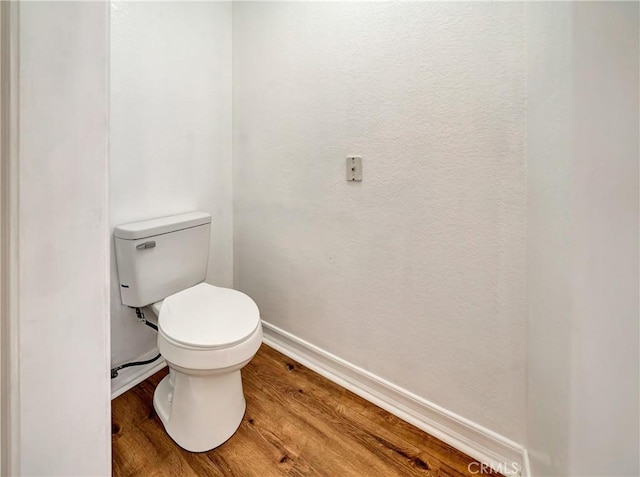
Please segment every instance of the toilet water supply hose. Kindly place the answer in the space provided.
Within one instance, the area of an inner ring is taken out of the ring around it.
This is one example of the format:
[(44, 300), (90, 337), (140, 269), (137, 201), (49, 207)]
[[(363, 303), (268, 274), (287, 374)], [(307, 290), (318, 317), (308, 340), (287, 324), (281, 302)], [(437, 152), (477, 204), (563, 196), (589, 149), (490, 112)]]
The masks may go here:
[[(120, 370), (130, 367), (136, 366), (140, 366), (149, 364), (157, 360), (161, 357), (161, 354), (156, 354), (158, 355), (148, 360), (138, 361), (131, 362), (123, 364), (111, 369), (111, 380), (117, 377)], [(146, 320), (143, 312), (139, 308), (135, 308), (136, 315), (141, 322), (153, 329), (157, 332), (159, 328), (154, 324)]]

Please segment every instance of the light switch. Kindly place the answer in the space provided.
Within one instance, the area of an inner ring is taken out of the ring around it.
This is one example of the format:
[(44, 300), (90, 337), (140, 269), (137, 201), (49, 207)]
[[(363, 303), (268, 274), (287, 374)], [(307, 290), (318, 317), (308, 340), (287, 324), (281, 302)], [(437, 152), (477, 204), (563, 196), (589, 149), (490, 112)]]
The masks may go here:
[(347, 181), (362, 181), (362, 157), (358, 156), (347, 156), (346, 163)]

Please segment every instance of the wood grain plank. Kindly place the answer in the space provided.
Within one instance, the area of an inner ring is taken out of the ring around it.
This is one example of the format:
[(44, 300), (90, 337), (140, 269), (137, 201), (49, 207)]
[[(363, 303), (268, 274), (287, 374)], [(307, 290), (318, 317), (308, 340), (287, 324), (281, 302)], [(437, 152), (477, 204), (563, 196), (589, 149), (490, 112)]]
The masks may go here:
[[(261, 392), (272, 400), (276, 400), (279, 393), (289, 396), (289, 412), (307, 423), (307, 429), (322, 433), (313, 439), (316, 442), (331, 442), (336, 444), (343, 454), (345, 449), (349, 450), (348, 460), (358, 464), (358, 468), (368, 467), (371, 472), (391, 472), (404, 475), (431, 475), (428, 464), (418, 456), (410, 456), (407, 450), (403, 451), (396, 446), (368, 431), (362, 420), (356, 421), (347, 418), (347, 409), (342, 402), (345, 390), (337, 385), (320, 382), (314, 383), (304, 376), (309, 370), (287, 361), (276, 368), (271, 368), (272, 383), (277, 383), (273, 390), (263, 388)], [(267, 367), (258, 359), (255, 370), (259, 373)]]
[(113, 475), (118, 476), (223, 476), (228, 477), (311, 476), (399, 476), (452, 477), (469, 476), (468, 466), (473, 459), (372, 404), (263, 344), (253, 361), (242, 370), (247, 411), (238, 430), (224, 445), (205, 453), (191, 453), (182, 449), (169, 438), (152, 406), (153, 390), (167, 373), (165, 369), (112, 401), (113, 430)]

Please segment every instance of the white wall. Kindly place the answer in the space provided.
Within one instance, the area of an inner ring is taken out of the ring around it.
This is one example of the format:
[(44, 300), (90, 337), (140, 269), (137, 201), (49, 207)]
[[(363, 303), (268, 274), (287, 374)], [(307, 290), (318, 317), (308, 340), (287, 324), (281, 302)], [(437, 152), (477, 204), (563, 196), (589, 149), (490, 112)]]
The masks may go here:
[(639, 16), (637, 3), (602, 3), (528, 4), (528, 117), (529, 357), (528, 444), (534, 475), (640, 475), (639, 356), (639, 307), (638, 248), (640, 243), (638, 194), (639, 120)]
[[(526, 257), (524, 4), (515, 3), (245, 3), (234, 3), (233, 24), (234, 110), (234, 285), (256, 299), (264, 320), (408, 390), (521, 443), (525, 438)], [(358, 153), (364, 157), (364, 182), (346, 183), (345, 156)]]
[(527, 105), (528, 272), (528, 303), (529, 311), (528, 344), (528, 451), (535, 476), (568, 475), (568, 419), (570, 400), (570, 344), (572, 307), (571, 290), (571, 239), (570, 235), (572, 140), (572, 5), (568, 2), (528, 4), (527, 17), (528, 22), (527, 37), (528, 56), (527, 85), (528, 98)]
[[(227, 2), (113, 2), (111, 28), (111, 158), (110, 221), (112, 227), (126, 222), (196, 210), (208, 211), (213, 216), (208, 280), (211, 284), (232, 286), (232, 240), (231, 97), (231, 4)], [(145, 354), (156, 347), (156, 334), (148, 328), (138, 323), (132, 310), (121, 305), (115, 259), (112, 246), (112, 293), (111, 300), (112, 364), (117, 365)]]
[(108, 128), (108, 4), (104, 2), (21, 2), (19, 28), (20, 51), (19, 82), (19, 260), (18, 264), (19, 356), (19, 453), (15, 475), (110, 475), (109, 327), (108, 254), (109, 243), (107, 189), (108, 179), (107, 152)]
[[(638, 2), (616, 3), (597, 2), (575, 4), (573, 37), (574, 49), (574, 181), (572, 191), (574, 248), (571, 255), (574, 263), (572, 289), (575, 298), (572, 354), (573, 380), (571, 398), (570, 471), (572, 475), (640, 475), (640, 293), (639, 266), (640, 228), (639, 186), (640, 134), (640, 19)], [(603, 460), (593, 449), (604, 455), (615, 456), (613, 462)]]

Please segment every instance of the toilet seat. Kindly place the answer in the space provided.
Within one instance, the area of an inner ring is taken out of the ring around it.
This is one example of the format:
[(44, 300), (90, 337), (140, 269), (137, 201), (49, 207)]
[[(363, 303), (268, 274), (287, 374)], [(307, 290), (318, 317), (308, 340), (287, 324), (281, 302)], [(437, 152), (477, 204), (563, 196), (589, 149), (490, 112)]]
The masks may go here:
[(210, 349), (201, 347), (195, 348), (176, 343), (166, 337), (162, 332), (158, 332), (158, 349), (163, 357), (172, 368), (177, 369), (189, 374), (195, 374), (199, 373), (212, 374), (227, 372), (231, 369), (243, 367), (255, 354), (262, 343), (262, 328), (259, 324), (254, 331), (240, 343), (224, 348), (216, 348)]
[(159, 333), (174, 346), (190, 349), (212, 350), (229, 348), (240, 344), (252, 336), (261, 323), (258, 308), (251, 298), (236, 290), (218, 287), (205, 283), (201, 283), (168, 297), (162, 301), (152, 305), (153, 311), (157, 314)]

